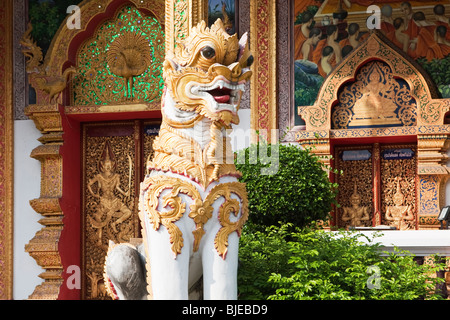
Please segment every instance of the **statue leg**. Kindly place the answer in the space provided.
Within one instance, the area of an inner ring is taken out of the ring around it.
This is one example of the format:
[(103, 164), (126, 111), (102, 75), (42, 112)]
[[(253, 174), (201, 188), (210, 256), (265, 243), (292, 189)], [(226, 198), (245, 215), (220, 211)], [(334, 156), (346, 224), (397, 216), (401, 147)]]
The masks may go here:
[(232, 232), (228, 238), (228, 250), (224, 260), (217, 252), (214, 243), (216, 234), (220, 227), (218, 221), (213, 229), (207, 232), (206, 239), (203, 239), (202, 257), (203, 269), (204, 299), (207, 300), (237, 300), (237, 275), (239, 238), (237, 232)]
[[(151, 279), (152, 294), (154, 300), (188, 300), (189, 260), (191, 248), (188, 239), (183, 240), (184, 245), (180, 253), (176, 257), (171, 248), (170, 238), (167, 230), (162, 224), (156, 232), (148, 222), (146, 226), (147, 232), (147, 240)], [(184, 217), (176, 223), (184, 235), (188, 233), (184, 225)]]

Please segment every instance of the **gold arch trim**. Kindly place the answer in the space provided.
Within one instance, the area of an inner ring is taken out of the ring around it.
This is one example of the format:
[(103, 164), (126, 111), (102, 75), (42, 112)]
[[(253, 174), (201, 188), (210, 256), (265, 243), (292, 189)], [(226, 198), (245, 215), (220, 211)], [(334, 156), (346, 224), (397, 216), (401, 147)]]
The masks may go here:
[[(338, 90), (345, 83), (354, 79), (360, 67), (372, 60), (379, 60), (388, 64), (392, 71), (394, 77), (399, 77), (404, 79), (408, 84), (411, 89), (411, 94), (417, 103), (417, 125), (443, 125), (444, 114), (448, 111), (450, 104), (450, 99), (437, 99), (437, 93), (420, 71), (420, 67), (414, 63), (403, 54), (398, 51), (393, 44), (389, 45), (388, 42), (381, 33), (373, 32), (367, 40), (335, 68), (325, 80), (320, 90), (317, 98), (313, 106), (302, 106), (298, 107), (298, 112), (306, 122), (306, 131), (324, 131), (328, 132), (331, 128), (331, 115), (332, 107), (338, 99)], [(303, 132), (298, 135), (302, 136)]]
[[(69, 14), (61, 25), (52, 41), (45, 59), (43, 68), (48, 70), (47, 74), (55, 76), (61, 76), (64, 70), (65, 63), (69, 61), (69, 55), (70, 45), (74, 38), (89, 30), (87, 29), (92, 27), (92, 23), (94, 19), (100, 15), (105, 15), (109, 11), (111, 6), (116, 1), (108, 0), (86, 0), (77, 5), (80, 7), (81, 15), (81, 29), (71, 29), (67, 28), (66, 23), (70, 16)], [(164, 0), (151, 1), (131, 0), (123, 3), (131, 3), (138, 9), (142, 9), (150, 11), (163, 26), (165, 23), (165, 4)]]

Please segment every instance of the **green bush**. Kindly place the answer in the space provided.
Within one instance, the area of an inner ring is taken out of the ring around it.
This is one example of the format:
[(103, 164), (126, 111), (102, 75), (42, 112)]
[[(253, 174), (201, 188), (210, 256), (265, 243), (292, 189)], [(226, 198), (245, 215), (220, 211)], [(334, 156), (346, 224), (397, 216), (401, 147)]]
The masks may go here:
[[(246, 161), (237, 161), (236, 168), (244, 174), (239, 180), (246, 183), (249, 201), (249, 221), (256, 228), (264, 229), (265, 226), (277, 225), (279, 220), (283, 223), (291, 223), (297, 227), (304, 227), (313, 221), (327, 219), (335, 201), (337, 185), (330, 182), (325, 166), (320, 162), (318, 157), (314, 155), (308, 150), (302, 149), (294, 145), (266, 145), (264, 142), (256, 145), (252, 145), (238, 154), (237, 160), (245, 154)], [(271, 160), (264, 159), (264, 148), (267, 148), (267, 155), (272, 156)]]
[(293, 271), (293, 267), (288, 264), (289, 258), (291, 256), (286, 238), (288, 234), (287, 225), (280, 228), (275, 226), (268, 227), (263, 231), (255, 231), (248, 222), (244, 227), (240, 240), (239, 255), (239, 264), (238, 281), (239, 299), (246, 300), (266, 300), (270, 295), (274, 294), (274, 284), (267, 282), (272, 273), (287, 275), (289, 271)]
[[(445, 269), (445, 265), (436, 263), (433, 267), (428, 264), (418, 265), (414, 260), (414, 255), (404, 251), (397, 251), (384, 256), (375, 238), (369, 238), (358, 233), (342, 231), (338, 233), (319, 230), (306, 229), (289, 232), (288, 226), (276, 227), (269, 227), (263, 232), (253, 232), (250, 227), (244, 230), (240, 244), (240, 261), (238, 279), (240, 299), (305, 300), (394, 300), (441, 299), (440, 295), (435, 292), (435, 286), (439, 283), (443, 283), (443, 279), (434, 277), (436, 270)], [(367, 241), (360, 241), (363, 236)]]

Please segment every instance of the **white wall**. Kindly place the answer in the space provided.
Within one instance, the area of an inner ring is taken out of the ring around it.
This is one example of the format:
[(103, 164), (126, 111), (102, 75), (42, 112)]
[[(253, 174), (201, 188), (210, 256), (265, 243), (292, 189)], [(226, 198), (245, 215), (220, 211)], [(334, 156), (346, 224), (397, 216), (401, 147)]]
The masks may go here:
[(234, 152), (246, 148), (250, 146), (250, 134), (251, 114), (250, 109), (239, 109), (238, 113), (240, 120), (239, 125), (233, 125), (232, 128), (233, 129), (230, 135), (230, 142), (232, 146)]
[(14, 252), (13, 267), (13, 299), (18, 300), (27, 299), (33, 292), (35, 287), (44, 281), (37, 276), (44, 271), (29, 254), (25, 251), (24, 247), (42, 227), (37, 221), (42, 217), (30, 207), (29, 201), (40, 196), (40, 172), (41, 168), (40, 161), (30, 158), (31, 151), (41, 143), (37, 139), (41, 137), (41, 133), (37, 130), (32, 120), (16, 120), (14, 123), (14, 228), (13, 248)]

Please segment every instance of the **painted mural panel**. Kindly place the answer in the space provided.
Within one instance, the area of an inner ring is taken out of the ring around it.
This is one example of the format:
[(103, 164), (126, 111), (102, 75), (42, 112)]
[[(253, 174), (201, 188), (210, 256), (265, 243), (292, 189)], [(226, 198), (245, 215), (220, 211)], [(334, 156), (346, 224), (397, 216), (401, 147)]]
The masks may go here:
[(238, 32), (237, 27), (236, 20), (237, 8), (236, 4), (236, 0), (208, 0), (208, 25), (211, 26), (219, 18), (223, 20), (225, 28), (229, 34), (233, 34)]
[[(381, 0), (294, 0), (294, 49), (293, 56), (295, 83), (294, 92), (295, 106), (308, 106), (314, 103), (323, 80), (344, 57), (368, 37), (369, 31), (366, 20), (371, 15), (365, 12), (370, 5), (377, 5), (380, 9), (380, 30), (387, 38), (420, 64), (435, 82), (440, 92), (444, 98), (450, 97), (450, 29), (450, 1), (433, 1), (419, 0), (413, 1)], [(296, 126), (302, 124), (302, 120), (297, 116), (295, 122)]]

